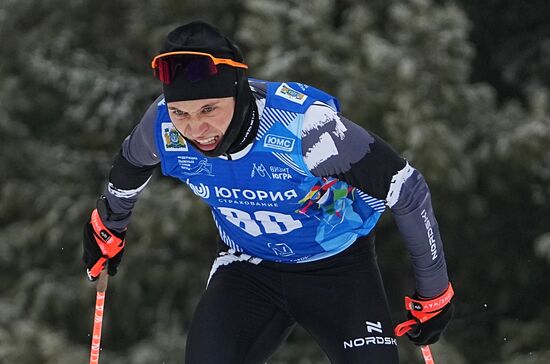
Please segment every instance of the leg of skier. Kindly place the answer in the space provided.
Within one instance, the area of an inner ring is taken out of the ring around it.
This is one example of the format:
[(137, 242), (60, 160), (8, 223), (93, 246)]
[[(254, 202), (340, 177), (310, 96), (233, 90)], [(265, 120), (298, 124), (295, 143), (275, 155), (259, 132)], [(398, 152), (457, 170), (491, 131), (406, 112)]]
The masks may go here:
[(295, 323), (280, 306), (281, 298), (275, 293), (280, 284), (275, 274), (246, 261), (234, 261), (226, 265), (227, 258), (223, 265), (219, 266), (209, 282), (208, 287), (198, 305), (193, 319), (187, 341), (186, 354), (186, 364), (256, 364), (263, 363), (289, 334)]
[(305, 274), (286, 273), (283, 280), (289, 303), (289, 311), (296, 320), (301, 325), (311, 334), (328, 356), (333, 364), (354, 364), (362, 363), (391, 364), (398, 363), (397, 346), (385, 293), (374, 253), (374, 238), (362, 238), (344, 253), (314, 267)]

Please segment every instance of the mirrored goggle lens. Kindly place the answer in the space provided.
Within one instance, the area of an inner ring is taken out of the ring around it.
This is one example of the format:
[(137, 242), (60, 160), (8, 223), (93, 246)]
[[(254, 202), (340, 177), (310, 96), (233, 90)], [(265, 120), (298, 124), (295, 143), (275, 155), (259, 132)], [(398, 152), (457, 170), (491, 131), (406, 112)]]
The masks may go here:
[(218, 69), (211, 58), (203, 56), (171, 56), (160, 58), (156, 61), (156, 66), (154, 69), (155, 76), (161, 81), (166, 84), (170, 84), (173, 80), (176, 74), (183, 73), (187, 80), (191, 82), (196, 82), (207, 78), (218, 73)]

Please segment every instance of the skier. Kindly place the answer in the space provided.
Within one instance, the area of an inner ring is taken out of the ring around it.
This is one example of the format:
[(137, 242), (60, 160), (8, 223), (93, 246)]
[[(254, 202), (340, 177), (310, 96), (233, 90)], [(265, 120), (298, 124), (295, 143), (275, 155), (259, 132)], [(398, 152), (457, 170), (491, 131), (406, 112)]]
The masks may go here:
[(294, 82), (271, 82), (247, 78), (247, 66), (237, 45), (209, 24), (197, 21), (176, 28), (168, 34), (160, 53), (151, 61), (155, 76), (162, 82), (163, 92), (147, 110), (139, 123), (125, 140), (111, 168), (108, 185), (84, 229), (84, 260), (90, 280), (95, 280), (104, 267), (114, 276), (122, 256), (125, 234), (133, 207), (156, 167), (160, 164), (163, 174), (179, 179), (210, 206), (219, 235), (219, 253), (213, 264), (205, 291), (196, 309), (188, 335), (185, 361), (192, 364), (264, 363), (297, 323), (308, 331), (333, 363), (398, 363), (397, 344), (374, 248), (374, 228), (386, 207), (392, 212), (410, 255), (415, 275), (416, 289), (408, 315), (415, 320), (415, 311), (430, 311), (428, 321), (416, 319), (415, 330), (408, 335), (416, 345), (436, 343), (453, 314), (452, 288), (449, 282), (440, 234), (431, 203), (430, 192), (422, 175), (380, 138), (342, 116), (336, 98), (314, 87)]

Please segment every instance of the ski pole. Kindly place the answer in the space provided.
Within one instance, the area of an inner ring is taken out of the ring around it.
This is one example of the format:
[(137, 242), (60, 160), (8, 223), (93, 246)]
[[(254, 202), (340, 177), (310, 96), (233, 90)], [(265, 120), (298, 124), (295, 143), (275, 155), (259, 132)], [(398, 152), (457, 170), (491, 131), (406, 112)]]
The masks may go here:
[(99, 360), (102, 324), (103, 318), (105, 297), (108, 281), (108, 275), (106, 270), (102, 270), (100, 274), (98, 281), (96, 285), (96, 299), (94, 319), (93, 330), (89, 364), (99, 364)]
[(430, 348), (428, 345), (424, 345), (426, 346), (421, 346), (421, 350), (425, 363), (426, 364), (435, 364), (435, 363), (432, 356)]
[[(412, 319), (399, 324), (395, 329), (395, 334), (400, 337), (404, 335), (410, 331), (416, 331), (417, 335), (419, 330), (418, 331), (417, 322)], [(429, 345), (425, 345), (421, 346), (421, 350), (425, 364), (435, 364)]]

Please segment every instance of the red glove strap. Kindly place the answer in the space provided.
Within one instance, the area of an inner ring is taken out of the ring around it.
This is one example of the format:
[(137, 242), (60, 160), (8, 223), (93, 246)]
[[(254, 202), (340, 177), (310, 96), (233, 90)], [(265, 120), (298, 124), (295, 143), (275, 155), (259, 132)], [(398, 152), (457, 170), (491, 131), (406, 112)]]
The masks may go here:
[(446, 291), (442, 294), (432, 299), (422, 300), (414, 299), (407, 296), (405, 298), (405, 308), (410, 311), (413, 316), (421, 323), (425, 322), (438, 314), (451, 300), (454, 295), (454, 291), (450, 282)]
[(124, 246), (124, 240), (117, 237), (107, 228), (105, 226), (102, 222), (97, 209), (94, 209), (91, 216), (91, 223), (94, 233), (94, 237), (103, 255), (107, 257), (107, 258), (111, 258), (118, 254), (122, 250)]

